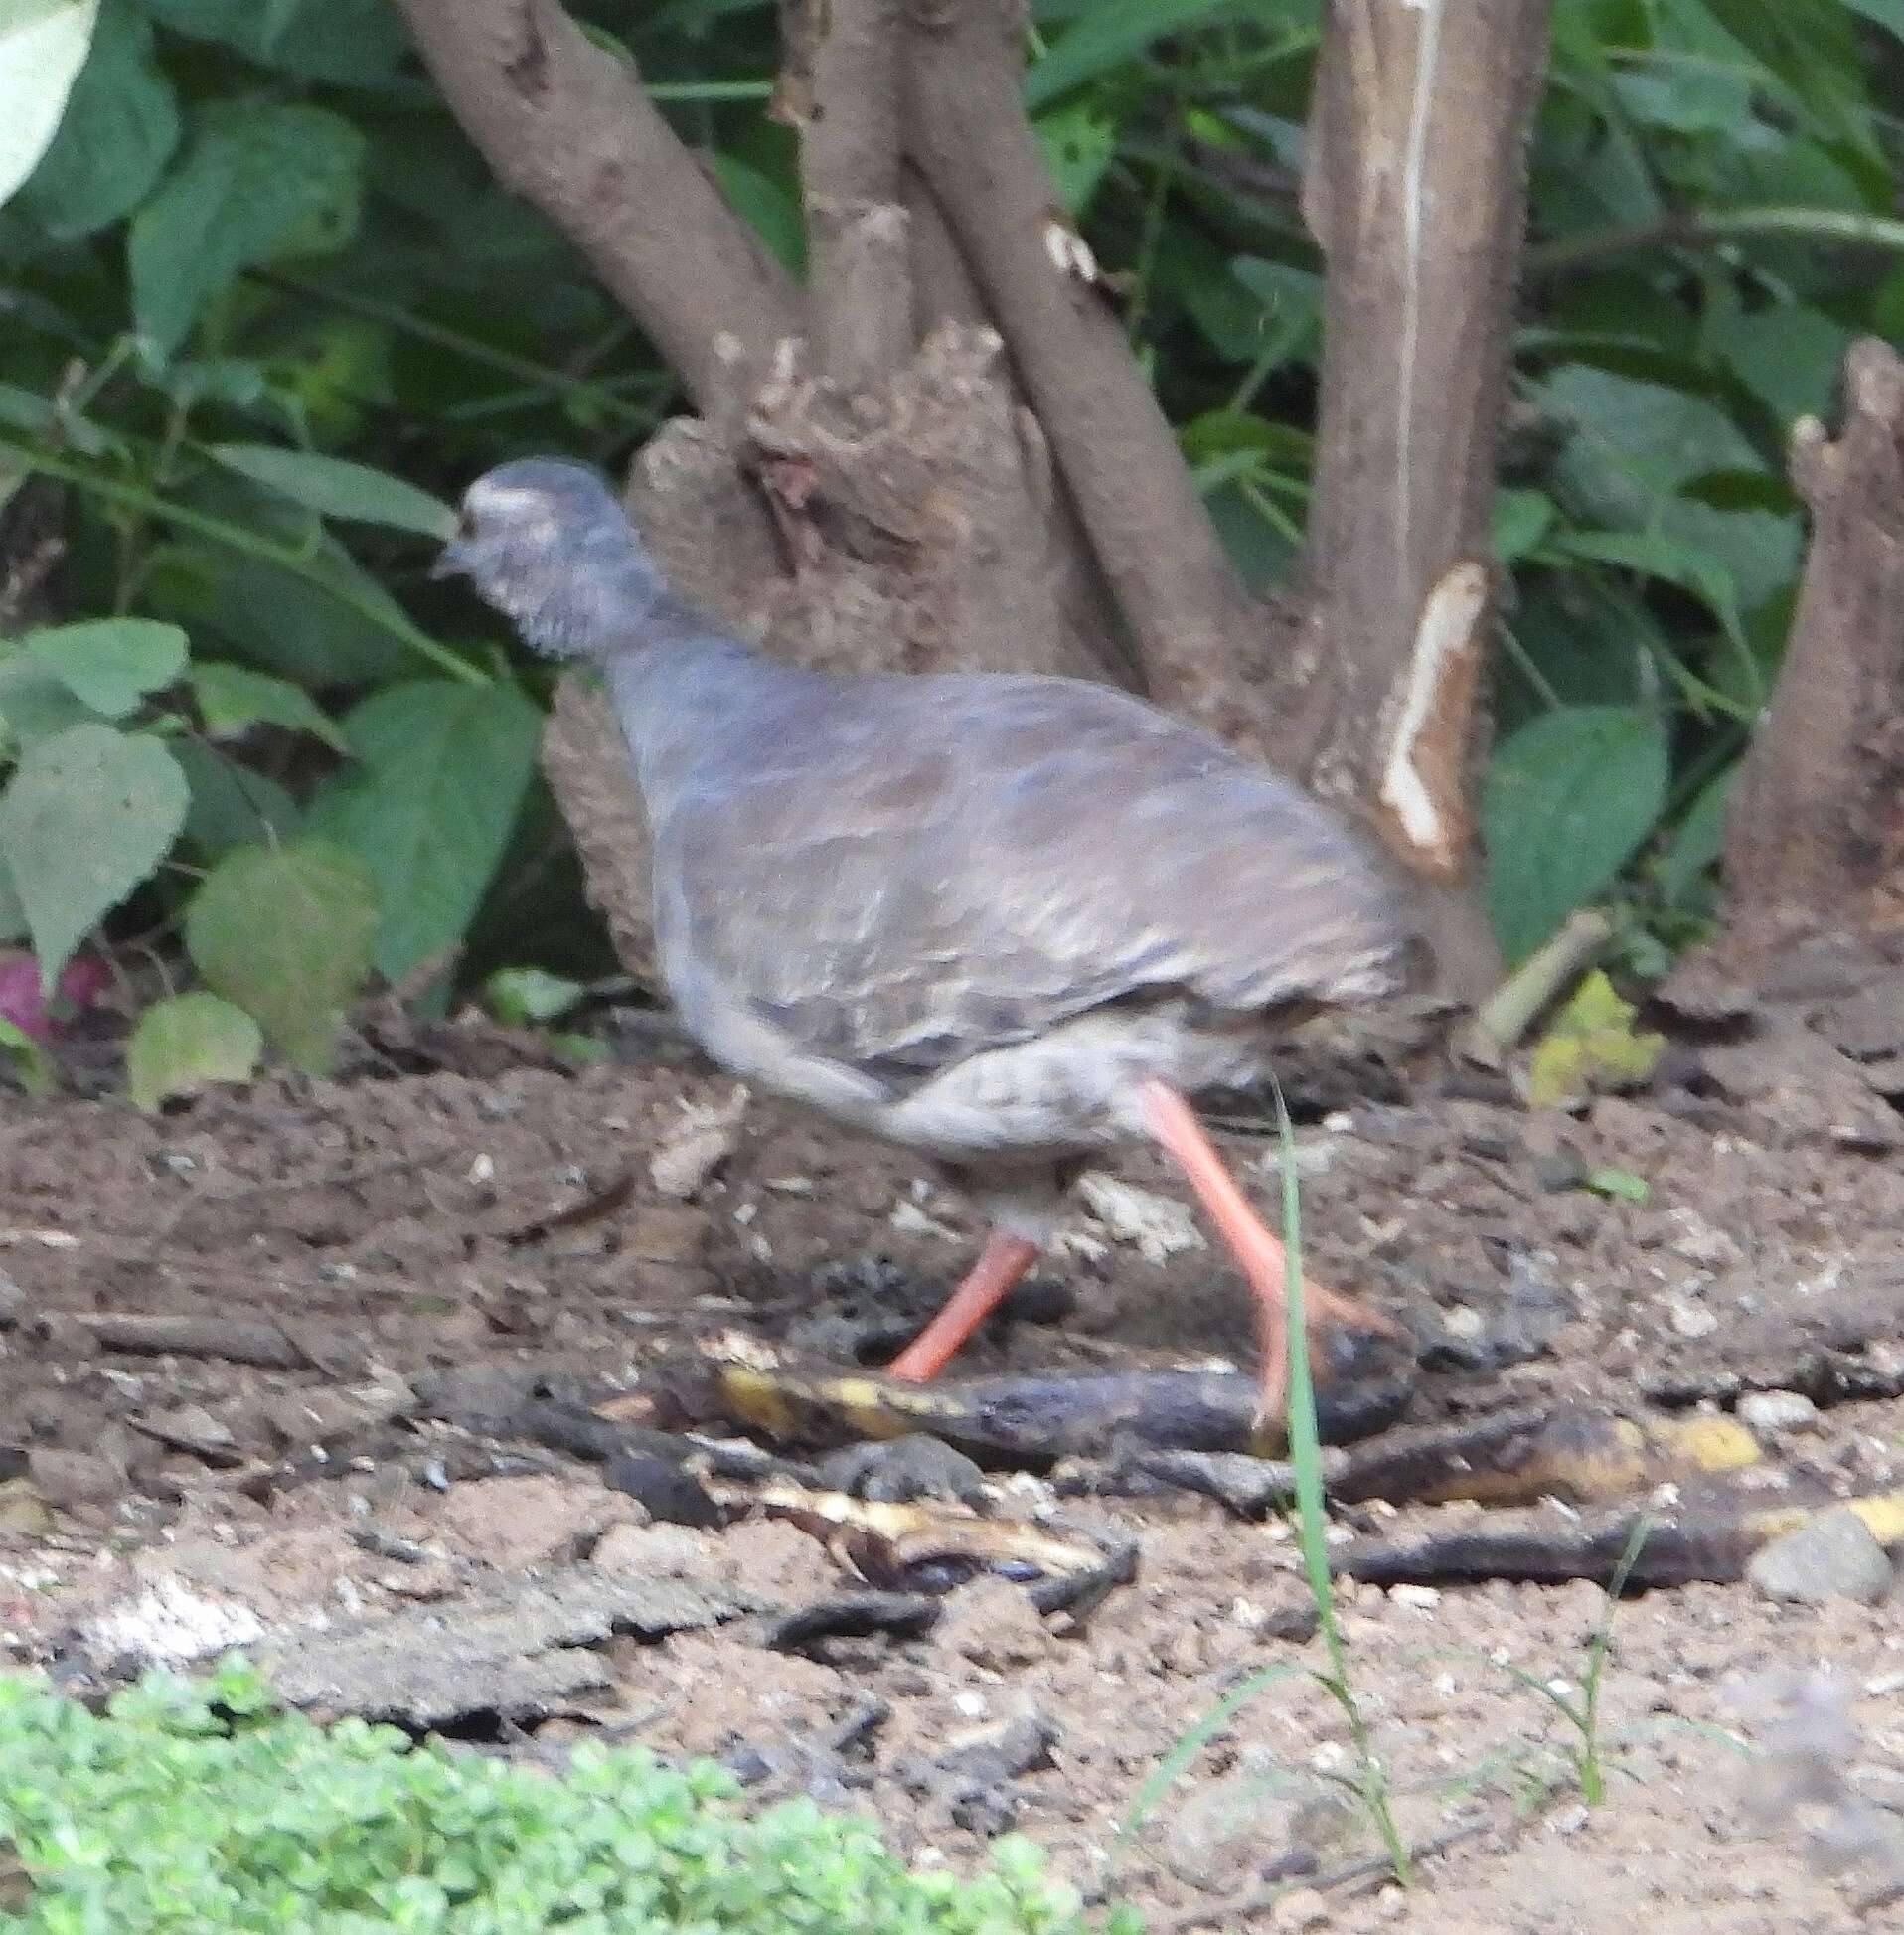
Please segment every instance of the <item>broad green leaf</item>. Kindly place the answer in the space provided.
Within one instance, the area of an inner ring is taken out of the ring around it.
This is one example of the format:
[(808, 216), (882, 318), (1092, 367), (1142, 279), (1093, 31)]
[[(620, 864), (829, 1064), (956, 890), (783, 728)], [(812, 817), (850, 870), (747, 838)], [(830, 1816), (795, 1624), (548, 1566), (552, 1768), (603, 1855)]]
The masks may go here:
[(188, 647), (187, 635), (176, 625), (146, 619), (114, 618), (79, 622), (31, 633), (24, 642), (24, 652), (63, 682), (77, 699), (97, 714), (117, 720), (134, 711), (146, 695), (172, 684), (186, 668)]
[(1752, 93), (1750, 73), (1737, 70), (1667, 61), (1616, 75), (1612, 85), (1623, 108), (1642, 124), (1690, 135), (1730, 132), (1749, 117)]
[(1764, 403), (1783, 430), (1799, 415), (1827, 413), (1835, 388), (1842, 356), (1854, 333), (1830, 317), (1803, 304), (1785, 304), (1724, 320), (1713, 331), (1712, 347), (1734, 375)]
[(519, 691), (501, 683), (476, 688), (450, 681), (420, 681), (391, 688), (362, 703), (345, 722), (345, 732), (360, 765), (327, 779), (313, 800), (306, 826), (359, 855), (377, 883), (383, 912), (374, 953), (380, 972), (393, 980), (458, 942), (474, 914), (508, 841), (533, 770), (541, 726), (541, 714)]
[(28, 921), (45, 988), (52, 989), (79, 940), (99, 918), (148, 879), (168, 853), (183, 824), (188, 802), (187, 782), (178, 764), (158, 738), (96, 724), (82, 724), (26, 747), (0, 801), (0, 847)]
[(1543, 492), (1527, 489), (1505, 488), (1497, 491), (1492, 515), (1492, 540), (1497, 559), (1504, 565), (1512, 564), (1536, 547), (1552, 527), (1556, 514), (1554, 503)]
[(356, 857), (322, 841), (279, 847), (244, 847), (232, 852), (211, 871), (187, 910), (186, 945), (208, 987), (251, 1014), (275, 1048), (297, 1068), (320, 1075), (332, 1065), (345, 1011), (369, 970), (371, 938), (377, 923), (376, 887)]
[(221, 42), (253, 62), (299, 79), (371, 85), (393, 78), (407, 46), (397, 10), (386, 0), (141, 0), (163, 24), (184, 35)]
[(1486, 850), (1485, 894), (1496, 932), (1510, 964), (1517, 963), (1553, 933), (1571, 911), (1608, 887), (1660, 818), (1667, 781), (1667, 745), (1662, 721), (1651, 710), (1610, 706), (1570, 706), (1537, 716), (1496, 748), (1484, 778), (1481, 816)]
[(77, 697), (65, 679), (21, 649), (0, 661), (0, 740), (12, 750), (55, 735), (82, 723), (99, 723), (100, 716)]
[(287, 681), (236, 665), (215, 661), (199, 661), (192, 666), (191, 681), (207, 734), (215, 739), (236, 736), (260, 724), (312, 734), (342, 753), (350, 749), (341, 729), (304, 689)]
[(1097, 0), (1026, 71), (1023, 95), (1028, 110), (1035, 112), (1081, 84), (1145, 53), (1156, 41), (1197, 25), (1225, 8), (1231, 0)]
[(152, 189), (177, 144), (181, 126), (174, 86), (153, 59), (151, 21), (129, 0), (103, 0), (88, 58), (73, 89), (58, 132), (23, 193), (22, 204), (48, 235), (65, 240), (90, 235), (131, 213)]
[(191, 787), (191, 802), (181, 837), (202, 861), (216, 861), (235, 848), (263, 844), (286, 844), (298, 837), (302, 813), (287, 788), (266, 774), (233, 760), (217, 748), (183, 736), (172, 741), (171, 748)]
[(1870, 116), (1853, 25), (1843, 0), (1705, 0), (1697, 7), (1680, 0), (1679, 15), (1707, 13), (1733, 43), (1748, 50), (1765, 71), (1786, 84), (1825, 138), (1865, 145), (1871, 144)]
[(1655, 531), (1568, 531), (1554, 538), (1554, 549), (1568, 555), (1630, 568), (1677, 586), (1707, 605), (1730, 636), (1743, 640), (1743, 628), (1735, 585), (1725, 564), (1714, 556)]
[(133, 314), (139, 327), (165, 355), (178, 349), (206, 307), (246, 267), (287, 256), (332, 251), (351, 240), (357, 225), (365, 151), (364, 135), (340, 115), (306, 105), (226, 99), (204, 109), (184, 156), (131, 222), (128, 242)]
[(228, 443), (209, 446), (209, 453), (220, 462), (322, 516), (403, 529), (444, 541), (456, 530), (456, 512), (435, 497), (398, 478), (366, 465), (309, 452), (268, 445)]
[(796, 200), (780, 184), (750, 163), (717, 149), (712, 156), (712, 165), (723, 195), (781, 266), (796, 278), (805, 275), (806, 234)]
[(407, 623), (400, 606), (308, 512), (221, 470), (208, 474), (235, 487), (233, 498), (195, 492), (189, 501), (302, 553), (304, 572), (238, 555), (194, 537), (156, 551), (144, 604), (185, 624), (196, 639), (215, 633), (232, 650), (306, 688), (369, 683), (385, 678), (407, 654), (392, 627)]
[(1574, 429), (1554, 468), (1570, 509), (1586, 520), (1633, 528), (1648, 521), (1663, 500), (1693, 478), (1710, 471), (1765, 468), (1757, 450), (1718, 405), (1702, 396), (1575, 363), (1557, 371), (1538, 387), (1542, 407)]
[(7, 202), (34, 171), (55, 136), (73, 88), (86, 58), (96, 19), (98, 0), (9, 0), (0, 10), (0, 204)]
[(141, 1016), (126, 1048), (127, 1090), (135, 1106), (150, 1113), (167, 1099), (189, 1095), (220, 1082), (243, 1082), (255, 1072), (263, 1048), (259, 1025), (245, 1010), (211, 993), (191, 992), (155, 1001)]
[(1080, 216), (1090, 201), (1117, 147), (1117, 125), (1093, 103), (1085, 99), (1040, 115), (1033, 125), (1048, 169), (1064, 208), (1074, 218)]

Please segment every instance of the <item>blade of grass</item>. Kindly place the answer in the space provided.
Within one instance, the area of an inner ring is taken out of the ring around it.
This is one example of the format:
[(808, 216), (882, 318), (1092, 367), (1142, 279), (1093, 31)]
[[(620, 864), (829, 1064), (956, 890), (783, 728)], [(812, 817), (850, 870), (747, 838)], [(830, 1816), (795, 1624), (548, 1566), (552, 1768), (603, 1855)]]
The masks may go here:
[(1130, 1839), (1139, 1832), (1167, 1794), (1208, 1743), (1223, 1729), (1238, 1710), (1272, 1683), (1303, 1671), (1292, 1662), (1261, 1668), (1238, 1684), (1181, 1734), (1142, 1783), (1118, 1827), (1107, 1860), (1107, 1873), (1113, 1868)]
[(1394, 1877), (1404, 1887), (1410, 1882), (1411, 1863), (1388, 1798), (1385, 1777), (1352, 1688), (1349, 1658), (1337, 1614), (1327, 1546), (1322, 1454), (1306, 1329), (1301, 1240), (1300, 1196), (1293, 1129), (1281, 1086), (1272, 1075), (1282, 1188), (1282, 1221), (1285, 1252), (1285, 1310), (1288, 1329), (1287, 1429), (1289, 1456), (1295, 1477), (1299, 1548), (1329, 1661), (1329, 1672), (1318, 1677), (1346, 1714), (1356, 1755), (1361, 1800), (1379, 1834)]

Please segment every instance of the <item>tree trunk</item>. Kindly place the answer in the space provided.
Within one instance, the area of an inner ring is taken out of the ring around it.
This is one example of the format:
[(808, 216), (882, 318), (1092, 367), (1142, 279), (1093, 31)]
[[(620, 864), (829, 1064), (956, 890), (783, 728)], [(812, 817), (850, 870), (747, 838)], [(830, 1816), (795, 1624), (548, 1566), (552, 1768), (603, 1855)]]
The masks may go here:
[(1499, 974), (1499, 958), (1476, 898), (1475, 780), (1483, 726), (1479, 695), (1492, 611), (1490, 517), (1524, 215), (1524, 155), (1544, 65), (1547, 0), (1331, 0), (1313, 106), (1303, 209), (1327, 260), (1326, 302), (1317, 469), (1308, 533), (1306, 606), (1295, 650), (1275, 681), (1276, 751), (1326, 797), (1363, 802), (1390, 846), (1421, 880), (1445, 978), (1455, 991), (1476, 994)]
[(1790, 475), (1813, 520), (1811, 545), (1789, 640), (1774, 695), (1732, 789), (1723, 857), (1725, 903), (1718, 957), (1745, 979), (1798, 934), (1823, 924), (1889, 938), (1904, 934), (1904, 361), (1884, 342), (1867, 338), (1852, 344), (1845, 358), (1843, 423), (1834, 439), (1816, 418), (1802, 418), (1791, 432)]

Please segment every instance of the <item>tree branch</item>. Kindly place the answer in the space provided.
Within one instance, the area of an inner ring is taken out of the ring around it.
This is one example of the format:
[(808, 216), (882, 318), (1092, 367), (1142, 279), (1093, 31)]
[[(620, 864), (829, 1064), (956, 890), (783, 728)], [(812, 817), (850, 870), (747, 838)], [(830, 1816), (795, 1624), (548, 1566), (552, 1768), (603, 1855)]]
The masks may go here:
[(1646, 223), (1596, 229), (1548, 241), (1527, 250), (1526, 267), (1530, 277), (1547, 278), (1595, 268), (1609, 255), (1652, 248), (1712, 246), (1724, 241), (1763, 235), (1786, 236), (1826, 245), (1866, 247), (1886, 251), (1904, 251), (1904, 220), (1836, 209), (1773, 205), (1675, 212)]
[(903, 23), (898, 0), (787, 0), (782, 9), (785, 70), (776, 98), (779, 117), (797, 125), (811, 262), (810, 284), (819, 366), (831, 377), (850, 385), (870, 385), (902, 369), (913, 348), (906, 209), (901, 201), (899, 116)]
[(634, 67), (589, 40), (554, 0), (397, 0), (425, 62), (464, 128), (506, 187), (530, 201), (566, 234), (705, 410), (731, 403), (738, 367), (756, 373), (765, 367), (777, 342), (803, 328), (799, 298), (646, 95)]
[(1237, 579), (1161, 411), (1105, 299), (1087, 249), (1065, 217), (1020, 98), (1020, 10), (1008, 0), (959, 0), (952, 6), (916, 6), (910, 42), (906, 129), (907, 149), (925, 177), (1001, 329), (1130, 631), (1152, 696), (1237, 740), (1254, 739), (1253, 722), (1234, 677), (1242, 642), (1261, 633), (1262, 622)]
[(1834, 437), (1814, 417), (1799, 418), (1791, 433), (1790, 472), (1812, 520), (1811, 544), (1778, 683), (1731, 791), (1726, 819), (1721, 958), (1736, 971), (1750, 973), (1808, 923), (1891, 933), (1904, 926), (1904, 359), (1878, 338), (1861, 338), (1850, 345), (1844, 361), (1842, 421)]

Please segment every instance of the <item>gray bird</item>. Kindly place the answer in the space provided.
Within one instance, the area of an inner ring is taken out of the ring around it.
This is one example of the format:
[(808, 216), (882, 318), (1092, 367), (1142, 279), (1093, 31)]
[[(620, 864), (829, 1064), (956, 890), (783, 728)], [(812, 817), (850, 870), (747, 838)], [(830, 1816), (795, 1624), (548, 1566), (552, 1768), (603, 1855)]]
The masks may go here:
[[(1261, 1077), (1277, 1034), (1318, 1009), (1379, 998), (1402, 987), (1409, 944), (1395, 885), (1348, 826), (1302, 791), (1217, 740), (1125, 693), (1067, 678), (1011, 675), (844, 676), (796, 668), (763, 656), (674, 594), (602, 477), (578, 463), (531, 458), (498, 467), (471, 484), (436, 574), (463, 573), (539, 652), (599, 667), (623, 731), (652, 836), (657, 958), (682, 1021), (714, 1060), (737, 1075), (928, 1158), (968, 1188), (992, 1223), (983, 1254), (941, 1311), (890, 1368), (908, 1379), (933, 1376), (1028, 1269), (1051, 1233), (1063, 1193), (1091, 1151), (1148, 1136), (1175, 1158), (1257, 1297), (1266, 1406), (1281, 1406), (1287, 1367), (1284, 1251), (1231, 1177), (1185, 1097)], [(1307, 1317), (1407, 1339), (1394, 1321), (1311, 1283)]]

